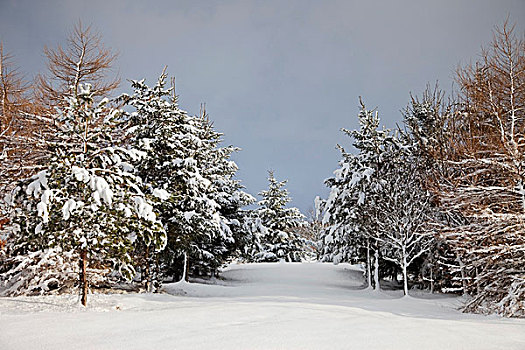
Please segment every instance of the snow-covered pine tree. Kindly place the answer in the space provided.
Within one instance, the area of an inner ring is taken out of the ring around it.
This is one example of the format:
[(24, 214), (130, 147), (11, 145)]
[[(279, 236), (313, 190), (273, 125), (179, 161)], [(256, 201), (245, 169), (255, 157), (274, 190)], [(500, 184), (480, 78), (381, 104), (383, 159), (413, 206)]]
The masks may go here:
[(191, 116), (177, 106), (177, 99), (171, 88), (165, 88), (167, 76), (163, 73), (154, 87), (150, 88), (142, 81), (132, 81), (133, 95), (122, 95), (120, 99), (136, 110), (127, 115), (130, 140), (147, 155), (137, 165), (138, 173), (149, 188), (149, 193), (159, 198), (154, 207), (159, 213), (168, 234), (168, 245), (160, 257), (161, 270), (165, 276), (188, 278), (190, 272), (197, 274), (207, 274), (214, 273), (220, 265), (242, 245), (243, 225), (243, 213), (240, 208), (253, 201), (253, 197), (243, 192), (240, 183), (234, 177), (237, 167), (230, 159), (231, 154), (237, 150), (235, 147), (219, 147), (223, 135), (214, 130), (205, 113), (197, 117)]
[[(74, 271), (79, 274), (82, 305), (86, 305), (89, 281), (113, 271), (118, 271), (120, 276), (130, 279), (134, 273), (130, 251), (134, 240), (144, 227), (150, 227), (158, 232), (162, 232), (161, 226), (137, 184), (139, 180), (130, 171), (130, 162), (140, 156), (136, 151), (115, 147), (107, 123), (118, 111), (105, 109), (106, 99), (94, 107), (90, 85), (79, 85), (68, 99), (68, 105), (57, 117), (58, 124), (55, 141), (49, 143), (51, 157), (45, 169), (29, 179), (19, 183), (14, 192), (11, 201), (15, 207), (12, 221), (17, 224), (10, 238), (10, 252), (15, 264), (6, 274), (8, 287), (7, 293), (15, 294), (29, 290), (42, 293), (48, 291), (51, 281), (58, 289)], [(62, 269), (64, 264), (69, 264), (63, 273), (51, 274), (27, 268), (34, 265), (32, 259), (43, 269)], [(73, 261), (78, 261), (78, 268), (71, 272)], [(40, 279), (40, 274), (51, 278), (47, 281)], [(39, 281), (39, 286), (32, 285), (36, 276)], [(53, 257), (54, 263), (48, 264), (49, 257)]]
[[(342, 158), (339, 169), (334, 172), (335, 177), (326, 180), (326, 184), (332, 189), (324, 207), (323, 223), (326, 227), (323, 240), (324, 260), (329, 261), (339, 262), (346, 261), (354, 262), (361, 261), (365, 262), (368, 287), (379, 289), (380, 259), (381, 246), (380, 241), (376, 240), (378, 211), (376, 204), (378, 191), (382, 188), (380, 175), (387, 157), (387, 146), (391, 139), (390, 131), (385, 129), (379, 129), (379, 120), (378, 113), (367, 109), (361, 100), (361, 110), (358, 116), (360, 125), (359, 130), (349, 130), (342, 128), (343, 132), (354, 140), (353, 145), (357, 150), (356, 154), (350, 154), (338, 145), (342, 153)], [(372, 261), (375, 267), (372, 273)], [(372, 275), (374, 279), (372, 284)]]
[(231, 155), (241, 149), (231, 146), (221, 147), (223, 135), (215, 130), (203, 106), (198, 120), (201, 124), (202, 133), (200, 137), (204, 145), (203, 152), (199, 153), (196, 159), (201, 164), (203, 176), (211, 180), (211, 184), (208, 196), (218, 204), (218, 212), (220, 219), (220, 233), (211, 240), (205, 240), (200, 243), (205, 251), (212, 254), (204, 257), (194, 266), (199, 275), (214, 274), (222, 264), (229, 259), (242, 256), (253, 239), (254, 233), (247, 224), (251, 219), (251, 213), (241, 208), (256, 202), (255, 198), (244, 191), (240, 181), (234, 177), (238, 169), (235, 162), (231, 160)]
[(305, 218), (296, 207), (286, 208), (286, 206), (291, 200), (286, 189), (284, 187), (288, 180), (278, 182), (275, 178), (273, 171), (269, 171), (268, 181), (269, 185), (268, 190), (263, 190), (258, 194), (263, 198), (259, 203), (258, 214), (261, 220), (262, 225), (266, 226), (266, 230), (260, 237), (260, 246), (261, 250), (255, 255), (255, 260), (260, 261), (275, 261), (284, 260), (290, 262), (298, 262), (304, 257), (305, 249), (304, 245), (305, 241), (294, 233), (292, 229), (302, 224)]
[(321, 261), (330, 261), (336, 264), (343, 262), (351, 262), (356, 263), (363, 260), (363, 248), (365, 244), (363, 240), (366, 240), (359, 229), (358, 216), (358, 203), (361, 204), (359, 198), (359, 189), (352, 180), (357, 178), (352, 176), (355, 172), (357, 174), (360, 168), (357, 157), (346, 152), (342, 147), (338, 146), (342, 155), (342, 160), (339, 161), (340, 168), (334, 171), (334, 177), (325, 180), (325, 184), (330, 188), (330, 192), (329, 196), (323, 205), (322, 216), (322, 221), (324, 228), (320, 243), (320, 257)]
[(255, 209), (243, 210), (242, 216), (243, 220), (241, 223), (241, 229), (244, 233), (244, 244), (238, 256), (240, 261), (253, 262), (262, 261), (261, 258), (266, 250), (265, 246), (263, 243), (263, 239), (268, 233), (268, 228), (264, 225), (259, 213), (258, 207)]
[[(416, 157), (410, 151), (410, 144), (402, 141), (388, 129), (379, 129), (379, 118), (377, 112), (367, 110), (361, 101), (361, 110), (359, 114), (360, 129), (354, 130), (342, 129), (344, 133), (354, 139), (353, 145), (357, 150), (356, 154), (347, 153), (342, 147), (338, 146), (342, 153), (339, 169), (334, 172), (335, 176), (325, 181), (331, 189), (330, 194), (324, 205), (323, 223), (326, 227), (323, 235), (321, 260), (337, 263), (344, 261), (355, 263), (361, 261), (365, 262), (368, 285), (379, 289), (379, 278), (388, 274), (396, 277), (398, 270), (404, 271), (407, 266), (399, 256), (404, 251), (406, 256), (410, 256), (408, 266), (428, 250), (429, 234), (418, 231), (426, 217), (422, 213), (427, 213), (429, 200), (426, 191), (422, 189), (418, 169), (414, 168), (409, 164), (418, 164)], [(419, 245), (410, 240), (419, 241)]]
[[(433, 88), (427, 87), (421, 97), (412, 97), (408, 107), (404, 110), (405, 137), (403, 142), (410, 146), (412, 156), (420, 166), (418, 171), (425, 189), (432, 193), (435, 199), (431, 201), (432, 213), (432, 224), (426, 227), (433, 231), (437, 226), (463, 226), (467, 221), (460, 211), (450, 207), (441, 205), (439, 199), (441, 195), (440, 182), (450, 176), (450, 171), (454, 169), (448, 165), (446, 160), (451, 155), (456, 153), (451, 139), (455, 129), (452, 120), (454, 101), (446, 102), (444, 93), (436, 86)], [(465, 275), (461, 258), (450, 246), (450, 242), (438, 235), (433, 235), (433, 244), (421, 267), (421, 280), (431, 283), (426, 283), (431, 291), (438, 290), (445, 292), (464, 292)]]
[[(200, 234), (210, 238), (218, 233), (219, 221), (214, 215), (218, 205), (206, 195), (211, 182), (203, 177), (195, 157), (201, 150), (203, 142), (198, 136), (199, 123), (185, 112), (179, 109), (171, 89), (166, 89), (166, 75), (163, 73), (155, 86), (151, 88), (145, 84), (144, 80), (132, 81), (133, 95), (123, 94), (120, 99), (136, 110), (128, 114), (129, 128), (128, 133), (133, 140), (146, 155), (136, 167), (139, 175), (150, 188), (150, 193), (162, 200), (155, 202), (155, 209), (158, 211), (168, 236), (168, 242), (166, 248), (159, 258), (163, 273), (175, 277), (181, 274), (187, 278), (190, 260), (202, 255), (200, 247), (195, 244)], [(185, 265), (181, 271), (181, 261)]]

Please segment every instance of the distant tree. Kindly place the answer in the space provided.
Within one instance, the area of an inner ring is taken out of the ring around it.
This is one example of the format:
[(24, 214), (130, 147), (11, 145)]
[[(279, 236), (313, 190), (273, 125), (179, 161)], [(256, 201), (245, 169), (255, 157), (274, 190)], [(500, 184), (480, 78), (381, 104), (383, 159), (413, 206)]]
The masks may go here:
[[(293, 232), (299, 237), (305, 240), (306, 257), (313, 259), (319, 258), (320, 247), (319, 242), (322, 233), (324, 229), (320, 217), (316, 215), (316, 209), (310, 209), (303, 224), (293, 229)], [(316, 205), (318, 205), (317, 201), (321, 199), (316, 196)]]
[[(380, 120), (376, 111), (368, 110), (361, 100), (361, 110), (359, 114), (359, 129), (353, 130), (341, 129), (345, 134), (353, 138), (353, 145), (358, 151), (354, 154), (348, 153), (340, 146), (343, 158), (340, 162), (340, 168), (334, 172), (335, 177), (327, 180), (326, 184), (332, 189), (324, 207), (323, 223), (326, 227), (324, 241), (325, 246), (323, 259), (337, 263), (345, 261), (356, 263), (361, 261), (365, 262), (368, 287), (378, 289), (380, 274), (384, 274), (381, 265), (385, 268), (385, 263), (379, 264), (382, 259), (381, 254), (386, 248), (382, 246), (382, 241), (377, 239), (378, 222), (381, 218), (378, 206), (388, 158), (392, 156), (392, 145), (393, 138), (390, 130), (379, 128)], [(372, 263), (374, 268), (372, 272)]]
[(284, 187), (287, 181), (276, 181), (273, 171), (269, 171), (268, 181), (269, 185), (268, 190), (263, 190), (258, 194), (263, 198), (259, 203), (258, 214), (262, 223), (267, 229), (260, 237), (261, 251), (256, 254), (256, 260), (263, 261), (277, 261), (281, 259), (291, 262), (301, 261), (305, 253), (304, 240), (299, 237), (294, 233), (293, 229), (303, 224), (305, 218), (296, 207), (288, 208), (285, 207), (291, 200), (286, 189)]
[[(16, 168), (14, 159), (19, 159), (21, 150), (16, 144), (29, 134), (27, 129), (31, 129), (27, 115), (30, 111), (32, 106), (31, 101), (28, 95), (29, 89), (29, 85), (15, 66), (12, 55), (4, 51), (3, 45), (0, 41), (0, 147), (0, 151), (4, 162), (8, 161), (10, 166)], [(8, 170), (6, 166), (2, 166), (2, 171)], [(14, 175), (12, 170), (9, 175)], [(3, 181), (6, 178), (2, 177)]]
[(16, 123), (16, 119), (19, 115), (21, 111), (27, 111), (30, 105), (30, 102), (27, 95), (29, 89), (29, 85), (23, 78), (19, 71), (14, 67), (13, 56), (4, 51), (3, 45), (0, 41), (0, 132), (4, 133), (7, 129), (17, 127)]
[(4, 50), (2, 43), (0, 43), (0, 219), (6, 219), (8, 208), (3, 200), (5, 196), (13, 187), (13, 182), (34, 173), (38, 168), (38, 161), (41, 157), (41, 151), (42, 141), (38, 134), (41, 126), (41, 120), (32, 114), (33, 106), (29, 93), (30, 87), (16, 67), (12, 56)]

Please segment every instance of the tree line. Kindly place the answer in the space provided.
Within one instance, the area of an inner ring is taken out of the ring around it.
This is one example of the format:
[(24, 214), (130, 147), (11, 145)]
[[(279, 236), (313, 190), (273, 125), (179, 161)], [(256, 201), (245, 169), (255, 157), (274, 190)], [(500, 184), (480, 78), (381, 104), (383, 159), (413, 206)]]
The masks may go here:
[(290, 199), (284, 187), (286, 181), (276, 181), (273, 172), (269, 172), (269, 189), (260, 193), (262, 198), (256, 209), (244, 209), (257, 200), (246, 192), (236, 174), (238, 167), (230, 158), (239, 148), (222, 145), (222, 134), (216, 130), (205, 109), (193, 116), (179, 108), (176, 95), (164, 70), (154, 86), (148, 86), (144, 80), (131, 80), (131, 93), (111, 95), (119, 85), (119, 79), (108, 77), (116, 55), (103, 46), (100, 35), (80, 23), (74, 27), (65, 48), (44, 49), (48, 65), (48, 73), (38, 75), (33, 85), (26, 84), (14, 67), (10, 56), (0, 51), (1, 75), (0, 143), (2, 158), (1, 174), (2, 208), (2, 241), (0, 275), (2, 295), (60, 293), (78, 290), (82, 304), (86, 305), (89, 290), (123, 288), (158, 292), (163, 282), (215, 274), (221, 266), (233, 259), (248, 261), (299, 261), (305, 256), (305, 241), (295, 230), (304, 223), (304, 218), (298, 209), (285, 207)]
[(401, 276), (405, 295), (414, 286), (447, 292), (463, 293), (468, 296), (463, 310), (484, 313), (496, 313), (512, 317), (525, 317), (525, 189), (525, 42), (507, 21), (502, 27), (496, 27), (492, 43), (482, 50), (479, 61), (458, 68), (456, 72), (457, 91), (448, 97), (438, 88), (428, 88), (421, 97), (413, 97), (405, 111), (402, 125), (393, 130), (381, 128), (377, 111), (368, 110), (362, 101), (358, 129), (342, 131), (352, 139), (355, 151), (348, 151), (339, 145), (342, 157), (333, 177), (325, 181), (330, 190), (329, 198), (316, 200), (319, 225), (323, 226), (319, 247), (320, 260), (336, 262), (364, 262), (369, 288), (380, 289), (380, 279), (396, 279)]

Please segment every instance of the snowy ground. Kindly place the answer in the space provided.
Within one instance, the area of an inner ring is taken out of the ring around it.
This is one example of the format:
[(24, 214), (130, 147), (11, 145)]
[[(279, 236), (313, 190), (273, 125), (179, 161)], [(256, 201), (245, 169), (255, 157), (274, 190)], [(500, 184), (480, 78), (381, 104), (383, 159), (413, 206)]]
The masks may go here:
[(296, 264), (268, 264), (231, 265), (214, 285), (193, 283), (166, 285), (167, 294), (90, 295), (88, 309), (79, 306), (75, 296), (0, 298), (0, 349), (277, 349), (507, 349), (525, 349), (525, 320), (514, 320), (463, 314), (457, 311), (458, 299), (420, 294), (416, 297), (401, 298), (398, 292), (376, 293), (360, 290), (362, 283), (361, 273), (351, 266), (314, 263)]

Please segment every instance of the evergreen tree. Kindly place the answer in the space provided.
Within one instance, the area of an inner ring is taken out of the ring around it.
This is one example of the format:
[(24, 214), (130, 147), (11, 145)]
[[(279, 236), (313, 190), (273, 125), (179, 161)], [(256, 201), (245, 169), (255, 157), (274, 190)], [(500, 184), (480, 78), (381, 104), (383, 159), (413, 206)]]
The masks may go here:
[(275, 179), (273, 171), (269, 171), (269, 185), (268, 190), (262, 191), (258, 194), (264, 198), (259, 203), (258, 213), (262, 224), (267, 228), (260, 237), (260, 249), (255, 258), (259, 261), (277, 261), (281, 259), (290, 262), (295, 262), (300, 261), (304, 256), (305, 251), (304, 247), (305, 241), (296, 235), (292, 229), (303, 224), (305, 218), (296, 207), (288, 208), (284, 207), (291, 201), (287, 189), (283, 188), (287, 181), (283, 181), (279, 182)]
[(334, 172), (335, 176), (325, 181), (332, 191), (324, 204), (323, 223), (326, 227), (323, 235), (321, 260), (337, 263), (344, 261), (356, 263), (361, 261), (365, 262), (369, 288), (373, 285), (378, 289), (380, 277), (389, 274), (395, 277), (400, 269), (404, 275), (404, 292), (408, 294), (408, 267), (428, 252), (432, 240), (427, 231), (422, 232), (421, 228), (426, 220), (429, 209), (430, 195), (422, 188), (419, 164), (417, 158), (412, 152), (411, 145), (404, 136), (400, 139), (397, 134), (387, 129), (379, 129), (379, 120), (377, 112), (367, 110), (363, 104), (359, 115), (360, 129), (351, 131), (343, 129), (343, 132), (354, 139), (353, 145), (357, 150), (356, 154), (349, 154), (339, 145), (343, 158), (340, 162), (340, 168)]
[[(120, 276), (130, 279), (135, 275), (131, 255), (132, 244), (147, 226), (159, 236), (158, 249), (163, 247), (162, 228), (150, 204), (140, 190), (140, 180), (132, 174), (129, 164), (141, 156), (135, 151), (114, 146), (109, 126), (110, 120), (118, 111), (104, 109), (107, 99), (93, 107), (93, 96), (89, 85), (79, 85), (68, 100), (69, 105), (57, 116), (59, 124), (55, 142), (49, 142), (51, 158), (45, 169), (19, 185), (14, 192), (13, 201), (15, 208), (13, 221), (17, 224), (17, 230), (12, 235), (11, 256), (26, 255), (29, 259), (37, 253), (55, 249), (59, 259), (64, 256), (80, 262), (78, 270), (82, 295), (82, 304), (86, 306), (89, 281), (88, 273), (118, 271)], [(26, 278), (21, 273), (16, 278)]]
[(336, 264), (343, 262), (357, 262), (363, 259), (363, 252), (362, 248), (366, 242), (360, 242), (365, 238), (361, 232), (358, 220), (358, 203), (361, 204), (360, 199), (360, 192), (354, 181), (358, 178), (351, 175), (358, 172), (359, 168), (357, 157), (348, 153), (341, 147), (338, 147), (341, 151), (343, 159), (339, 163), (341, 167), (334, 172), (334, 177), (326, 180), (325, 182), (330, 189), (330, 193), (328, 198), (323, 205), (322, 222), (325, 227), (320, 244), (321, 246), (321, 261), (330, 261)]
[(252, 235), (245, 225), (251, 214), (241, 208), (255, 202), (255, 198), (244, 191), (240, 181), (234, 177), (239, 167), (231, 159), (231, 155), (241, 149), (231, 146), (221, 147), (223, 135), (215, 130), (203, 107), (200, 117), (196, 118), (201, 126), (201, 133), (200, 137), (204, 142), (205, 146), (196, 158), (201, 165), (203, 176), (209, 179), (211, 184), (208, 196), (218, 205), (217, 211), (220, 221), (220, 232), (213, 239), (200, 242), (203, 249), (211, 254), (204, 255), (195, 266), (199, 275), (214, 274), (225, 261), (242, 255), (250, 241)]
[(177, 106), (177, 99), (170, 88), (165, 88), (166, 75), (163, 73), (154, 87), (150, 88), (143, 81), (132, 81), (134, 95), (121, 95), (121, 100), (136, 110), (127, 115), (130, 139), (145, 155), (136, 166), (139, 175), (147, 187), (146, 192), (158, 198), (155, 204), (168, 234), (168, 243), (166, 249), (160, 256), (161, 269), (165, 275), (175, 278), (182, 276), (187, 279), (190, 272), (198, 275), (213, 274), (230, 257), (240, 250), (243, 243), (243, 217), (242, 206), (252, 203), (254, 199), (243, 191), (239, 181), (234, 178), (237, 168), (236, 164), (230, 160), (231, 154), (238, 149), (234, 147), (220, 147), (223, 135), (215, 131), (204, 111), (200, 117), (191, 116)]
[[(323, 241), (323, 260), (337, 263), (345, 261), (355, 262), (360, 261), (365, 261), (367, 279), (369, 287), (379, 288), (379, 268), (381, 244), (375, 237), (377, 230), (377, 221), (379, 213), (377, 206), (378, 194), (382, 185), (381, 173), (384, 169), (385, 161), (389, 155), (389, 144), (392, 138), (389, 130), (379, 130), (379, 118), (377, 112), (367, 110), (361, 101), (361, 110), (359, 116), (360, 129), (356, 130), (341, 129), (344, 133), (354, 139), (353, 145), (357, 150), (357, 154), (349, 154), (339, 145), (343, 158), (340, 162), (340, 168), (334, 172), (335, 176), (325, 182), (331, 189), (330, 195), (325, 204), (323, 222), (326, 226)], [(372, 273), (372, 260), (374, 264), (374, 273)], [(372, 285), (372, 276), (375, 277)]]
[(412, 162), (419, 164), (417, 171), (420, 179), (420, 186), (431, 193), (434, 197), (430, 203), (431, 209), (431, 221), (433, 225), (426, 226), (432, 235), (432, 247), (423, 262), (421, 269), (421, 280), (430, 282), (429, 287), (431, 291), (438, 290), (445, 292), (460, 292), (464, 290), (464, 264), (461, 258), (444, 238), (434, 232), (436, 227), (451, 225), (458, 226), (466, 223), (465, 217), (459, 211), (439, 203), (441, 180), (449, 177), (452, 169), (444, 159), (455, 153), (451, 137), (455, 128), (451, 123), (453, 112), (454, 101), (445, 102), (444, 94), (437, 86), (431, 90), (430, 86), (423, 92), (422, 97), (412, 97), (409, 105), (404, 112), (404, 122), (406, 129), (403, 142), (410, 147)]

